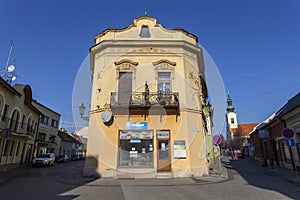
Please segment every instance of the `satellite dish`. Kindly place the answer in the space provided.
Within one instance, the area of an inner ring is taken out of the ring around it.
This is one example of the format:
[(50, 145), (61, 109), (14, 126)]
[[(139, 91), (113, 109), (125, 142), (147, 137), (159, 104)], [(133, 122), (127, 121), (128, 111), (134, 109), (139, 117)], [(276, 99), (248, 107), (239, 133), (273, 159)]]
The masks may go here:
[(13, 65), (11, 65), (7, 68), (8, 72), (13, 72), (15, 70), (15, 66)]
[(108, 110), (106, 110), (101, 114), (101, 118), (104, 123), (106, 123), (110, 121), (112, 117), (111, 111), (110, 113)]
[(13, 76), (11, 79), (11, 81), (15, 81), (16, 80), (16, 76)]

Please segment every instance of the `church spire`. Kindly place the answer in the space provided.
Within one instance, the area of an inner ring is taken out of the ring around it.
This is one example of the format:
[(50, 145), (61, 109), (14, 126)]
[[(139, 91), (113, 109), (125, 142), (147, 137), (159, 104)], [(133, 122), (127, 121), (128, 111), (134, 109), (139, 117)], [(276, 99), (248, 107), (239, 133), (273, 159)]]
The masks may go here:
[(227, 105), (228, 103), (227, 108), (227, 112), (234, 112), (234, 108), (235, 109), (233, 105), (232, 106), (232, 102), (229, 91), (228, 90)]

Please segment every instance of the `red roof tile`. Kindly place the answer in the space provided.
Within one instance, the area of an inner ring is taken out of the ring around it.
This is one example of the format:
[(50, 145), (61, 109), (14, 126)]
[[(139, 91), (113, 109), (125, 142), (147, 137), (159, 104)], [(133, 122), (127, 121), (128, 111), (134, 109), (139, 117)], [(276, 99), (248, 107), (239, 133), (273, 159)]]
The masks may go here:
[(231, 129), (231, 131), (234, 137), (235, 136), (249, 136), (249, 134), (253, 129), (255, 127), (259, 124), (257, 123), (253, 124), (240, 124), (239, 123), (238, 128), (235, 128)]

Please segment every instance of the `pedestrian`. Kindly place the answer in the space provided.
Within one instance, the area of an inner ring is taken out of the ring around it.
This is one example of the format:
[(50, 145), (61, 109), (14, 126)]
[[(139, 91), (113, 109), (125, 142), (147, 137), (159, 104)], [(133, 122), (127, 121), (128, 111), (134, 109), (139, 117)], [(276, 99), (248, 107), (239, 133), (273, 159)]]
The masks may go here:
[(230, 150), (230, 153), (231, 159), (234, 159), (234, 151), (232, 150)]

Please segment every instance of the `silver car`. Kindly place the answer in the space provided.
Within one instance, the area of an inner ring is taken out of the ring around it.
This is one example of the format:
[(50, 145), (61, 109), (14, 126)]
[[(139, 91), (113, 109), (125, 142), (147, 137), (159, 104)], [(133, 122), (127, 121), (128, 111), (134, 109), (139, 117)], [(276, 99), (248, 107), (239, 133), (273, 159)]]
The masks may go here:
[(50, 166), (52, 165), (53, 167), (55, 159), (55, 154), (51, 153), (45, 153), (47, 154), (42, 154), (39, 156), (33, 159), (32, 165), (35, 166), (41, 166), (45, 165)]

